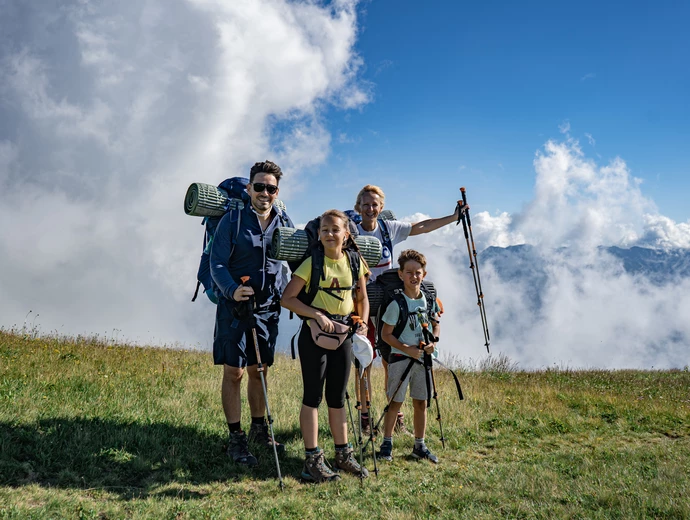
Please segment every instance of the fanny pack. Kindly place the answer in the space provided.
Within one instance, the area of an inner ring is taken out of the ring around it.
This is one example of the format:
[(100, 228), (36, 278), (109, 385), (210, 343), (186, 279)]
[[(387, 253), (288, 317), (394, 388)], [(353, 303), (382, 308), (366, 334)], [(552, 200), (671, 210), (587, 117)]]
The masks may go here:
[(327, 332), (320, 328), (316, 319), (309, 319), (309, 326), (313, 342), (320, 347), (329, 350), (336, 350), (346, 340), (353, 335), (354, 331), (351, 321), (348, 316), (340, 319), (329, 317), (334, 326), (334, 332)]

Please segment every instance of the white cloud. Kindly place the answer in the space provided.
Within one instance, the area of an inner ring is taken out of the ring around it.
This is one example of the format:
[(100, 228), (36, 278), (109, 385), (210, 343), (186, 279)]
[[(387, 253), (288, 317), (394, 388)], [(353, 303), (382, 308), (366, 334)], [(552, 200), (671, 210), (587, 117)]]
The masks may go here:
[[(597, 246), (604, 245), (690, 248), (690, 223), (677, 223), (657, 213), (653, 204), (642, 195), (640, 181), (632, 177), (624, 161), (618, 157), (604, 167), (585, 157), (576, 141), (569, 139), (564, 142), (549, 141), (535, 159), (536, 181), (534, 198), (522, 213), (492, 216), (484, 212), (472, 216), (475, 243), (480, 251), (490, 246), (503, 247), (527, 243), (536, 245), (522, 261), (516, 252), (499, 275), (491, 262), (479, 262), (489, 328), (492, 333), (492, 353), (505, 353), (523, 368), (553, 366), (619, 368), (665, 368), (687, 366), (687, 340), (690, 336), (690, 323), (686, 318), (690, 303), (690, 278), (659, 286), (640, 276), (625, 273), (619, 261)], [(451, 225), (433, 233), (410, 238), (402, 247), (414, 247), (425, 253), (429, 261), (429, 277), (436, 282), (445, 305), (441, 349), (465, 359), (482, 357), (484, 340), (465, 238), (460, 226)], [(404, 219), (412, 223), (428, 216), (417, 214)], [(511, 277), (506, 269), (515, 271)]]
[(86, 2), (38, 9), (12, 10), (0, 22), (0, 31), (15, 35), (12, 44), (0, 47), (0, 127), (7, 139), (0, 144), (0, 303), (1, 326), (19, 325), (30, 309), (43, 330), (67, 333), (122, 331), (120, 337), (139, 341), (200, 343), (209, 347), (213, 329), (213, 307), (205, 302), (190, 303), (202, 239), (200, 220), (184, 216), (181, 203), (188, 184), (195, 181), (216, 183), (232, 175), (245, 174), (253, 162), (273, 157), (287, 173), (281, 196), (288, 196), (301, 169), (323, 162), (329, 152), (331, 136), (321, 121), (321, 112), (330, 105), (354, 109), (370, 99), (370, 86), (361, 83), (357, 74), (363, 63), (354, 50), (357, 31), (356, 2), (340, 0), (327, 6), (308, 1), (256, 0), (201, 0), (142, 3), (95, 4)]

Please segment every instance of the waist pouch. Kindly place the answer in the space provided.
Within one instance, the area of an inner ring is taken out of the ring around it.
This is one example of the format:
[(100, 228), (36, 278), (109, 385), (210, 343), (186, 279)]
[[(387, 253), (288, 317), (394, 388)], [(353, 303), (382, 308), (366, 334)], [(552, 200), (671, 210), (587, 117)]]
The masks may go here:
[(351, 337), (354, 332), (350, 323), (330, 318), (335, 328), (333, 332), (327, 332), (320, 328), (316, 319), (309, 319), (309, 326), (313, 342), (320, 347), (329, 350), (336, 350), (346, 340)]

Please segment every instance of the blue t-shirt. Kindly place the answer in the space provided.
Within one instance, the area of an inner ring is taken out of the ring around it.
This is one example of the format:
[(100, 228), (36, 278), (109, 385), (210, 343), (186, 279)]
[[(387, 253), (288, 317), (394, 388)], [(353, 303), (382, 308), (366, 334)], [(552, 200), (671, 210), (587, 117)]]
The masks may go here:
[[(431, 328), (431, 323), (427, 314), (427, 305), (425, 297), (423, 293), (420, 294), (420, 298), (413, 299), (402, 293), (408, 306), (408, 321), (397, 339), (402, 343), (409, 345), (418, 345), (424, 340), (422, 323), (428, 323)], [(383, 322), (394, 327), (397, 324), (400, 313), (400, 309), (397, 301), (391, 301), (382, 317)], [(434, 301), (433, 308), (432, 318), (437, 321), (439, 311), (438, 304)], [(391, 353), (406, 355), (406, 354), (391, 346)]]

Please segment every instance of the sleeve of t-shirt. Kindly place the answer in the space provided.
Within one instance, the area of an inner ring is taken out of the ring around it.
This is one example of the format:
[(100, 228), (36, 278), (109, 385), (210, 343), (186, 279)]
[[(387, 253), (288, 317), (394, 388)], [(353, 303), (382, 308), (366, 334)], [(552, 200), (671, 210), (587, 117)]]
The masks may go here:
[(412, 224), (395, 220), (386, 221), (388, 228), (391, 240), (392, 245), (395, 245), (406, 240), (409, 236), (412, 228)]
[[(360, 256), (359, 276), (367, 276), (371, 272), (361, 257)], [(354, 279), (353, 284), (357, 282), (358, 281)]]
[(382, 317), (383, 322), (389, 325), (396, 326), (399, 316), (399, 312), (400, 312), (398, 303), (395, 301), (391, 301)]
[(310, 277), (311, 277), (312, 257), (308, 257), (308, 258), (304, 260), (302, 264), (294, 271), (293, 275), (298, 277), (305, 281), (305, 286), (309, 287)]

